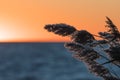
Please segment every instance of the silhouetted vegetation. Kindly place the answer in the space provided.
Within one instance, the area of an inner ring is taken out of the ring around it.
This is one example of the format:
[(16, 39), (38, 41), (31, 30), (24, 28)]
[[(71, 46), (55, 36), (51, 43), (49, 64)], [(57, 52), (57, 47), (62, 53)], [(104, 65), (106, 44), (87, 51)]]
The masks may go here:
[[(113, 23), (110, 19), (111, 18), (106, 17), (107, 21), (106, 20), (107, 25), (105, 27), (109, 28), (108, 29), (108, 31), (100, 32), (97, 33), (100, 34), (96, 37), (100, 37), (102, 39), (100, 40), (96, 40), (95, 37), (96, 35), (91, 34), (91, 33), (86, 30), (78, 30), (76, 29), (72, 26), (65, 24), (62, 23), (58, 24), (49, 24), (44, 27), (47, 31), (52, 32), (59, 35), (64, 36), (69, 36), (71, 40), (71, 42), (66, 42), (64, 46), (69, 50), (73, 52), (74, 52), (73, 55), (75, 58), (85, 63), (90, 72), (96, 75), (97, 76), (101, 77), (105, 80), (120, 80), (120, 74), (116, 74), (114, 70), (107, 68), (112, 65), (106, 66), (104, 65), (109, 64), (115, 65), (111, 67), (117, 66), (120, 71), (120, 33), (116, 26)], [(98, 60), (104, 59), (107, 60), (103, 63)]]

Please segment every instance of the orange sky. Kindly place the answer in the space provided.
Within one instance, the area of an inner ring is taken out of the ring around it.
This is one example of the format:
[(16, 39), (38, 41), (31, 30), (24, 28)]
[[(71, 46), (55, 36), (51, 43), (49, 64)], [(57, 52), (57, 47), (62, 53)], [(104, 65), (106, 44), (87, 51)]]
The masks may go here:
[[(110, 17), (117, 26), (120, 26), (119, 21), (120, 23), (120, 0), (0, 0), (0, 41), (3, 42), (27, 42), (36, 42), (34, 41), (41, 42), (47, 42), (62, 41), (66, 41), (70, 40), (67, 38), (63, 38), (60, 36), (52, 34), (54, 33), (49, 33), (45, 30), (43, 29), (44, 25), (48, 24), (59, 23), (64, 23), (69, 24), (74, 26), (78, 29), (85, 29), (94, 34), (98, 34), (96, 33), (98, 32), (106, 29), (104, 28), (105, 22), (105, 16), (106, 16)], [(119, 28), (120, 30), (120, 27), (118, 27)]]

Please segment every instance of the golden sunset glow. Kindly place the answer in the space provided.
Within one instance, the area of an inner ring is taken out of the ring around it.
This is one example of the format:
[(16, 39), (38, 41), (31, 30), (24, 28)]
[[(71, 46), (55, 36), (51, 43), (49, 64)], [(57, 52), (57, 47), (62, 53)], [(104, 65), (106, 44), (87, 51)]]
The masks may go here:
[(120, 0), (0, 0), (0, 42), (55, 42), (66, 41), (70, 40), (67, 38), (63, 38), (52, 33), (48, 33), (47, 31), (43, 29), (44, 25), (49, 24), (60, 23), (64, 23), (75, 26), (78, 29), (85, 29), (94, 34), (97, 34), (97, 32), (105, 30), (104, 25), (105, 27), (105, 16), (107, 16), (111, 18), (116, 25), (120, 28), (120, 17), (119, 19), (120, 13)]

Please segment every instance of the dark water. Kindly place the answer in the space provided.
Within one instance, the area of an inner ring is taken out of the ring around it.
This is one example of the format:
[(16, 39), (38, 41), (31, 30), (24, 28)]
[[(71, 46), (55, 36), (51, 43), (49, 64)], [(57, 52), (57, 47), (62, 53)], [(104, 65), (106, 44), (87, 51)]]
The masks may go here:
[(100, 80), (100, 78), (98, 78), (93, 75), (89, 73), (85, 66), (82, 62), (78, 61), (71, 56), (70, 52), (65, 49), (63, 45), (63, 43), (0, 43), (0, 80)]

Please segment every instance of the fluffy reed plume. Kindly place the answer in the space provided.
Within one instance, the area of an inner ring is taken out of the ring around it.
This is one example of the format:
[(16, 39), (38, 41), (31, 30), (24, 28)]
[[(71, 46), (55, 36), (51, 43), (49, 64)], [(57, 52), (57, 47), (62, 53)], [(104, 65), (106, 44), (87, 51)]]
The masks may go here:
[(100, 37), (105, 39), (109, 41), (112, 40), (113, 40), (114, 35), (109, 34), (111, 33), (105, 32), (99, 32), (98, 35), (99, 33)]
[(102, 37), (110, 41), (111, 41), (115, 40), (120, 39), (120, 33), (118, 29), (114, 24), (110, 18), (106, 17), (107, 19), (106, 23), (107, 23), (106, 27), (108, 28), (108, 31), (103, 33), (99, 32), (101, 33), (99, 33), (101, 36)]
[(107, 19), (106, 23), (108, 24), (105, 26), (109, 28), (108, 32), (109, 32), (114, 35), (115, 39), (118, 38), (120, 38), (120, 34), (117, 28), (113, 23), (110, 18), (106, 17)]
[(120, 46), (114, 46), (116, 47), (111, 47), (107, 52), (108, 55), (114, 64), (115, 63), (120, 64)]
[(92, 49), (89, 47), (90, 48), (86, 48), (84, 45), (75, 43), (65, 43), (65, 45), (64, 46), (71, 51), (77, 53), (72, 55), (77, 58), (78, 56), (78, 60), (79, 59), (86, 62), (90, 60), (92, 61), (95, 60), (101, 56), (98, 54), (96, 53), (98, 52), (96, 52)]
[(72, 34), (72, 33), (76, 31), (76, 29), (72, 26), (62, 23), (58, 24), (51, 24), (45, 25), (45, 27), (44, 28), (50, 32), (52, 32), (59, 35), (63, 36), (67, 36)]
[[(94, 35), (85, 30), (77, 30), (72, 26), (65, 24), (62, 23), (58, 24), (49, 24), (44, 27), (47, 31), (52, 32), (59, 35), (64, 36), (69, 36), (71, 40), (71, 42), (65, 44), (64, 46), (69, 50), (73, 52), (73, 56), (77, 59), (85, 63), (91, 73), (95, 74), (97, 76), (101, 77), (105, 80), (120, 80), (119, 76), (112, 71), (103, 65), (111, 63), (112, 65), (112, 63), (119, 68), (120, 68), (120, 34), (117, 28), (110, 19), (111, 18), (106, 17), (107, 19), (106, 24), (107, 22), (107, 28), (108, 26), (109, 30), (104, 32), (99, 32), (99, 37), (103, 40), (97, 40), (93, 37), (98, 35)], [(107, 60), (107, 62), (101, 63), (96, 60), (104, 59), (103, 58)], [(104, 53), (108, 54), (109, 58), (105, 56), (101, 55)], [(106, 44), (107, 48), (104, 47)], [(100, 51), (97, 50), (99, 49)]]
[(79, 53), (84, 49), (82, 45), (74, 43), (65, 43), (64, 46), (68, 48), (70, 51)]
[(91, 73), (93, 73), (97, 76), (102, 76), (100, 77), (106, 76), (110, 74), (108, 69), (101, 65), (95, 61), (93, 61), (89, 60), (86, 64)]
[(79, 30), (81, 31), (75, 31), (72, 35), (71, 40), (75, 42), (82, 43), (83, 44), (88, 42), (91, 41), (95, 40), (95, 39), (92, 34), (91, 35), (88, 31), (84, 30)]

